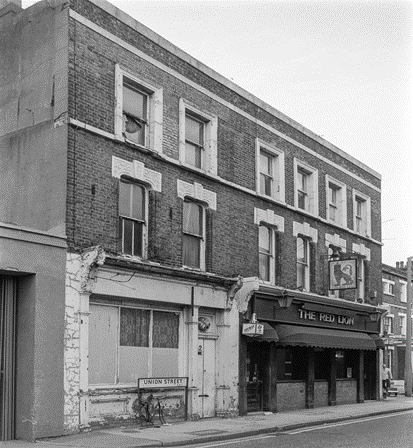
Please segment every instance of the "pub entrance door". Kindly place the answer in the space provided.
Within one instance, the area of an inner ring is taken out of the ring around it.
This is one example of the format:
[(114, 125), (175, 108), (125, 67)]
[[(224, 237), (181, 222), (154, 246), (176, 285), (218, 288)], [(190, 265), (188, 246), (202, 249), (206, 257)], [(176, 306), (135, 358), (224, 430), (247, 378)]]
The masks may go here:
[(11, 277), (0, 276), (0, 439), (1, 441), (14, 439), (15, 435), (15, 348), (16, 326), (16, 307), (17, 283), (15, 279)]
[(377, 380), (377, 361), (378, 351), (364, 351), (364, 396), (365, 400), (373, 400), (377, 399), (377, 386), (376, 382)]

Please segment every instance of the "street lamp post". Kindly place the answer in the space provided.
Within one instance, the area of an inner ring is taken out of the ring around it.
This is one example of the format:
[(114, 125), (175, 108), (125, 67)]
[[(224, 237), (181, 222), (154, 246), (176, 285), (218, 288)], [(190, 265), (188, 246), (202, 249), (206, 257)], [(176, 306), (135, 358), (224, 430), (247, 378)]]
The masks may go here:
[(406, 340), (405, 363), (405, 394), (408, 398), (412, 396), (412, 356), (411, 352), (412, 342), (412, 318), (411, 313), (412, 287), (411, 283), (412, 279), (412, 262), (413, 256), (407, 259), (407, 272), (406, 309), (407, 307), (406, 315)]

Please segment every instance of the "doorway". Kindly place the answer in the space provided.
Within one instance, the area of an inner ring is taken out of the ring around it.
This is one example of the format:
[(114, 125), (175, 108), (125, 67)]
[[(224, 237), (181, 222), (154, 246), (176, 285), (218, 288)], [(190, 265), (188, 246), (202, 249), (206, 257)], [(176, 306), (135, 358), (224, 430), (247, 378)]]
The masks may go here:
[(254, 341), (247, 344), (247, 412), (263, 411), (263, 384), (266, 379), (265, 376), (265, 367), (268, 362), (268, 343), (259, 343)]
[(377, 393), (376, 395), (377, 385), (377, 361), (378, 351), (364, 351), (364, 400), (373, 400), (377, 399)]
[(16, 326), (17, 280), (11, 277), (0, 276), (0, 441), (11, 440), (15, 438), (15, 350)]
[(216, 343), (215, 339), (198, 338), (198, 369), (199, 391), (198, 395), (199, 399), (199, 410), (201, 418), (211, 417), (215, 417), (215, 395), (216, 391), (215, 378), (215, 362), (216, 358), (215, 353), (216, 347)]

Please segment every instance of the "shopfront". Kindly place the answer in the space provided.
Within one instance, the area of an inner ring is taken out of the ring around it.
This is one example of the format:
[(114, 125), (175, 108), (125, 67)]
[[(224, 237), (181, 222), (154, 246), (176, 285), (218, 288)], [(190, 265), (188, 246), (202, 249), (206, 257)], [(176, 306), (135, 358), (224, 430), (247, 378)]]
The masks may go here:
[[(366, 399), (376, 399), (378, 395), (378, 349), (383, 344), (379, 336), (379, 313), (376, 307), (302, 292), (285, 290), (260, 284), (255, 290), (250, 291), (247, 310), (243, 316), (243, 323), (248, 325), (241, 326), (240, 363), (240, 414), (261, 410), (274, 412), (295, 409), (362, 402)], [(259, 322), (258, 329), (255, 334), (245, 330), (250, 322)]]

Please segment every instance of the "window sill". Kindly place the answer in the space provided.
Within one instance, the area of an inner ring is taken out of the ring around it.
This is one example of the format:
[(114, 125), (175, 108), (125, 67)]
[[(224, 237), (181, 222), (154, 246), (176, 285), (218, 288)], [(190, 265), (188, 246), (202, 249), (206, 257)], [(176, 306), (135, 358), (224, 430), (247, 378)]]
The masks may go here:
[(285, 201), (283, 200), (279, 197), (272, 196), (266, 195), (257, 191), (256, 192), (257, 197), (267, 200), (273, 201), (281, 204), (285, 205)]

